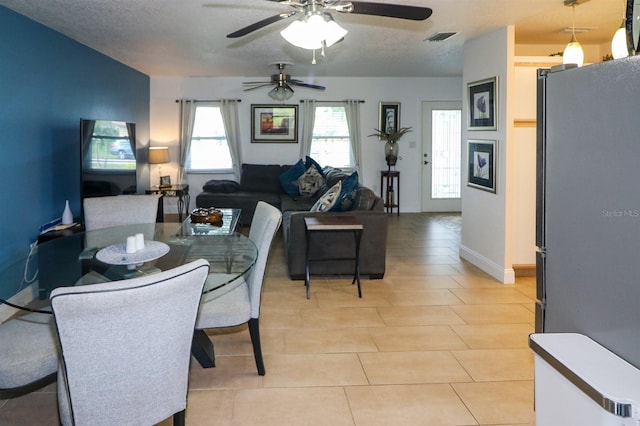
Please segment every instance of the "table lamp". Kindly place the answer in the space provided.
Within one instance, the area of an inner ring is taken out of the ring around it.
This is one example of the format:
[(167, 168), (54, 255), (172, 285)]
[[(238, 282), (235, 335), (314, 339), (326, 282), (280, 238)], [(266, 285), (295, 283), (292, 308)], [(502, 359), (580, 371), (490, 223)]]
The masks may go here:
[(168, 176), (164, 177), (162, 175), (161, 168), (161, 164), (165, 163), (169, 163), (169, 151), (168, 147), (149, 147), (149, 164), (158, 164), (159, 170), (159, 174), (160, 180), (159, 187), (165, 187), (171, 185)]

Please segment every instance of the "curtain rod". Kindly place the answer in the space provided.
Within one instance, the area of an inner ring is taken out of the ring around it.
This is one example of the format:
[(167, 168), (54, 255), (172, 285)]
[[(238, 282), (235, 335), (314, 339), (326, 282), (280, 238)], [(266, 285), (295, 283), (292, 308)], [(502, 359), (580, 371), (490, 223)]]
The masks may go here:
[[(186, 99), (182, 101), (188, 102), (192, 102), (196, 103), (203, 102), (219, 102), (223, 101), (221, 99), (213, 100), (192, 100)], [(237, 102), (241, 102), (243, 100), (239, 99), (233, 99)], [(178, 99), (174, 101), (177, 103), (181, 101), (182, 100)]]
[[(316, 100), (316, 102), (336, 103), (339, 102), (344, 102), (347, 100), (334, 101), (336, 100)], [(363, 100), (357, 100), (358, 103), (365, 103), (365, 101)], [(305, 100), (300, 100), (300, 103), (303, 103), (304, 101)]]

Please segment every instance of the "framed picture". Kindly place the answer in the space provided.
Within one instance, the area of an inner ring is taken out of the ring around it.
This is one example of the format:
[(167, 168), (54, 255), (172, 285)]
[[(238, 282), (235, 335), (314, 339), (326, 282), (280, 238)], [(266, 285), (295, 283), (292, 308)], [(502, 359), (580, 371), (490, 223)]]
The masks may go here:
[(468, 84), (468, 94), (469, 100), (468, 113), (468, 130), (497, 130), (497, 119), (496, 115), (497, 107), (497, 96), (496, 89), (497, 77), (475, 82)]
[(496, 147), (497, 141), (493, 140), (468, 140), (468, 186), (491, 192), (496, 193), (496, 155), (497, 157)]
[(298, 113), (298, 105), (259, 105), (251, 104), (252, 130), (251, 143), (297, 143), (298, 139), (297, 125)]
[(160, 176), (160, 186), (162, 187), (166, 187), (171, 186), (171, 180), (170, 176)]
[(400, 102), (380, 102), (379, 111), (379, 125), (378, 129), (386, 133), (390, 133), (400, 127)]

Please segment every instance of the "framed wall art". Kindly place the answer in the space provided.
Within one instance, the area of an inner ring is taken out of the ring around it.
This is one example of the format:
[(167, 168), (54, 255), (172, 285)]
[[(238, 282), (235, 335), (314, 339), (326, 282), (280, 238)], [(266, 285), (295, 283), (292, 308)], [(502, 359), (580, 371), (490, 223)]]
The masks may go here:
[(380, 102), (379, 111), (379, 125), (378, 129), (385, 133), (390, 133), (400, 128), (400, 102)]
[(497, 130), (497, 93), (496, 89), (497, 85), (497, 77), (492, 78), (480, 81), (473, 82), (468, 84), (468, 99), (469, 103), (468, 108), (468, 130)]
[(496, 159), (497, 153), (496, 149), (497, 141), (493, 140), (468, 140), (468, 180), (467, 185), (476, 188), (494, 193), (496, 193)]
[(251, 104), (252, 127), (251, 140), (252, 143), (298, 143), (297, 123), (298, 119), (298, 105), (261, 105)]

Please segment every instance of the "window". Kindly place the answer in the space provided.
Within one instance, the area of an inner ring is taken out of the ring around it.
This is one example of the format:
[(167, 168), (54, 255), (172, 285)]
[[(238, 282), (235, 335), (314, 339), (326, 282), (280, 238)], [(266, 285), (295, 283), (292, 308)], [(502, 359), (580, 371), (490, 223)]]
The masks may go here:
[[(129, 135), (129, 130), (125, 121), (94, 120), (93, 124), (93, 130), (90, 136), (80, 135), (84, 142), (88, 142), (89, 146), (87, 150), (83, 149), (84, 167), (89, 170), (104, 172), (116, 172), (131, 171), (135, 172), (136, 166), (135, 150), (131, 141), (134, 137)], [(87, 133), (91, 131), (91, 126), (86, 126), (88, 130)], [(133, 125), (129, 123), (129, 127), (133, 130)]]
[(221, 111), (219, 106), (212, 103), (205, 103), (196, 107), (190, 146), (186, 167), (189, 172), (231, 171), (232, 167), (232, 161), (223, 122)]
[(345, 107), (339, 104), (324, 104), (320, 105), (316, 105), (315, 116), (312, 140), (310, 152), (310, 156), (323, 166), (328, 165), (342, 169), (351, 170), (355, 168), (355, 163), (350, 141), (346, 115)]

